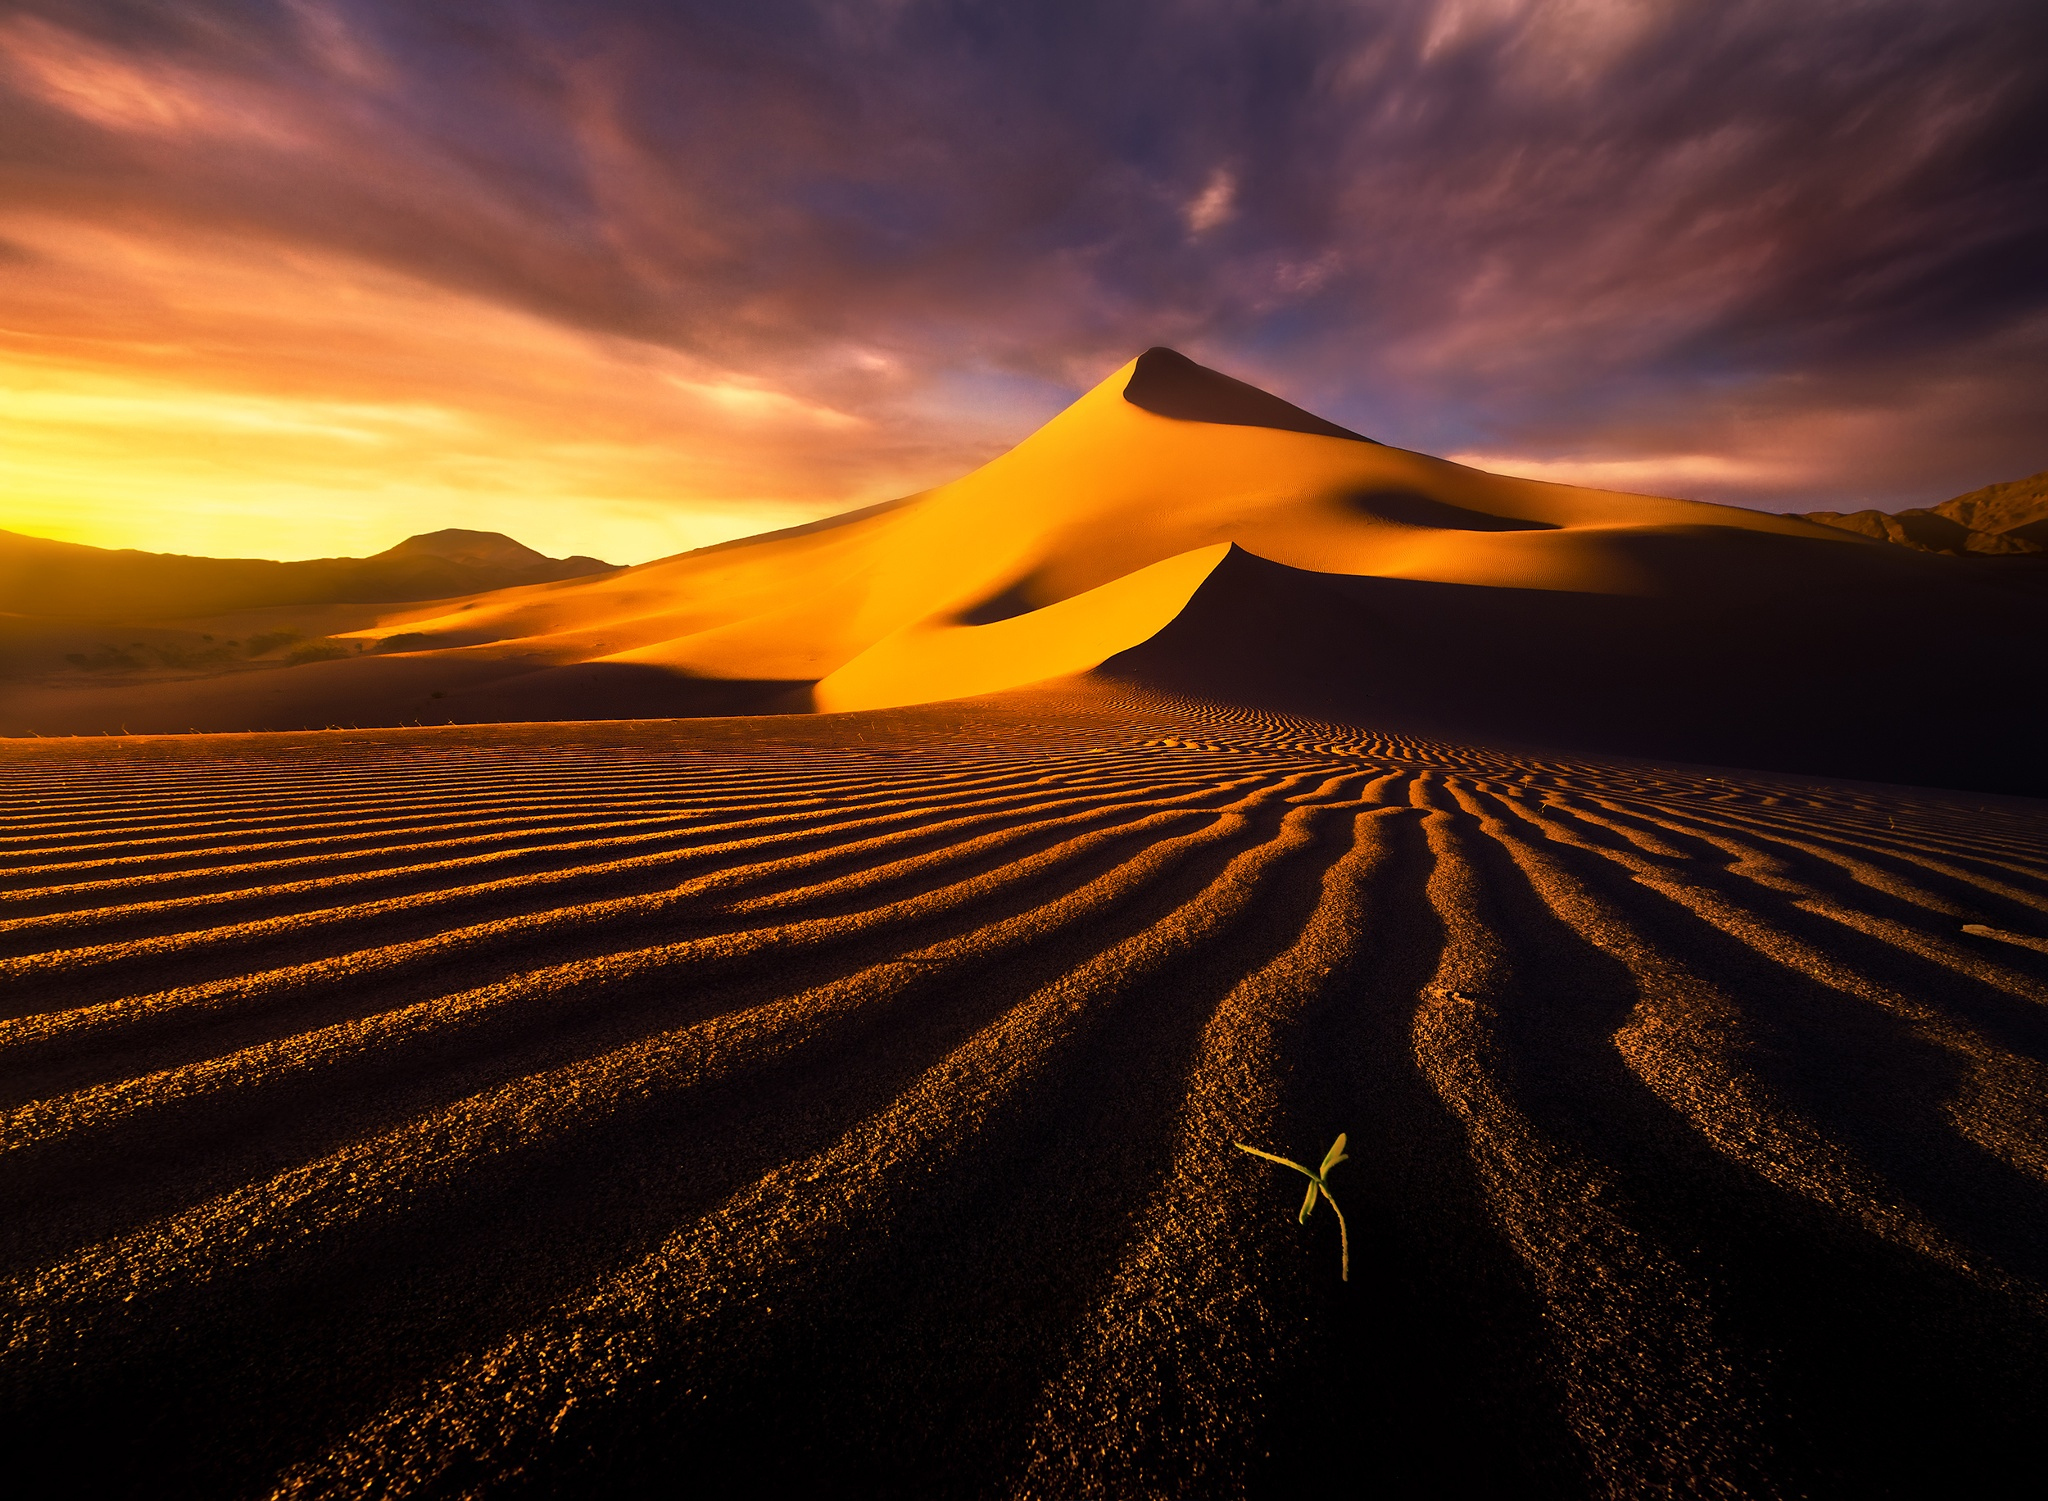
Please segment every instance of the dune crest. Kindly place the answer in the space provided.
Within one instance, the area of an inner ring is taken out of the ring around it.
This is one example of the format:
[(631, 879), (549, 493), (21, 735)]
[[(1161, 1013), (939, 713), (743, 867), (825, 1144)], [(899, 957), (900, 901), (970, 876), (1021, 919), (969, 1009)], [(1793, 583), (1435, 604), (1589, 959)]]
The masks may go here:
[[(1078, 1497), (1322, 1494), (1335, 1451), (1347, 1484), (1394, 1494), (1639, 1497), (1991, 1494), (2035, 1454), (2048, 1385), (2048, 804), (1994, 793), (2041, 789), (2043, 601), (1994, 560), (1931, 557), (1792, 518), (1494, 476), (1364, 439), (1156, 350), (972, 475), (898, 502), (621, 571), (427, 600), (294, 606), (122, 628), (263, 644), (273, 664), (60, 676), (0, 699), (11, 726), (334, 729), (0, 743), (0, 1180), (13, 1213), (0, 1217), (0, 1394), (20, 1462), (95, 1495), (490, 1496), (767, 1492)], [(1320, 1222), (1235, 1143), (1307, 1157), (1345, 1132), (1349, 1281)], [(431, 566), (523, 566), (518, 543), (459, 531), (413, 539)], [(1995, 789), (1923, 792), (1844, 777)]]
[[(1375, 442), (1158, 348), (1123, 366), (1014, 448), (962, 478), (900, 501), (615, 572), (416, 604), (335, 606), (285, 625), (328, 644), (288, 671), (162, 681), (52, 678), (13, 694), (0, 729), (17, 733), (253, 729), (842, 710), (994, 693), (1097, 668), (1149, 673), (1164, 659), (1129, 655), (1166, 634), (1182, 642), (1159, 686), (1374, 722), (1571, 748), (1954, 785), (2037, 791), (2045, 774), (2017, 749), (2042, 727), (1981, 643), (2000, 639), (2022, 657), (2048, 649), (2048, 625), (2025, 577), (1972, 573), (1975, 562), (1911, 555), (1802, 518), (1499, 476)], [(1244, 571), (1177, 561), (1235, 550), (1265, 581), (1247, 594)], [(1220, 614), (1236, 620), (1208, 660), (1186, 649)], [(232, 635), (245, 625), (225, 616), (191, 628)], [(1554, 690), (1505, 716), (1532, 681)], [(1517, 663), (1505, 696), (1494, 688), (1505, 661)], [(1256, 639), (1260, 663), (1237, 661)]]
[(887, 708), (942, 699), (962, 698), (1087, 671), (1118, 653), (1144, 643), (1176, 617), (1232, 548), (1216, 543), (1154, 564), (1048, 606), (985, 622), (917, 623), (890, 635), (819, 682), (814, 690), (817, 707), (826, 712)]
[(1244, 382), (1204, 367), (1171, 349), (1154, 346), (1137, 359), (1124, 386), (1124, 399), (1152, 413), (1179, 420), (1229, 425), (1262, 427), (1369, 442), (1373, 441)]

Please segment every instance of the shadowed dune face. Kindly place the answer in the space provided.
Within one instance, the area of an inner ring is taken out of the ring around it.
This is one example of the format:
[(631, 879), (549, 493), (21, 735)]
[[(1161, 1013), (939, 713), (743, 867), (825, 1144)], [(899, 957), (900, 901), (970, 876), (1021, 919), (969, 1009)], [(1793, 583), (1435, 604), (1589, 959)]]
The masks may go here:
[[(273, 673), (62, 674), (18, 682), (0, 707), (0, 732), (29, 733), (235, 729), (872, 709), (983, 694), (1082, 673), (1155, 641), (1174, 691), (1293, 705), (1452, 735), (2020, 791), (2048, 790), (2048, 770), (2022, 749), (2048, 732), (2048, 699), (2013, 667), (2048, 656), (2048, 575), (1981, 572), (1995, 560), (1916, 558), (1798, 518), (1502, 477), (1367, 441), (1165, 349), (1122, 368), (1017, 447), (957, 482), (864, 512), (608, 574), (412, 605), (335, 607), (295, 628), (320, 637), (319, 657)], [(1228, 555), (1266, 565), (1256, 590), (1214, 572)], [(245, 629), (226, 617), (203, 625), (209, 637)]]
[[(328, 666), (318, 695), (287, 689), (283, 697), (324, 701), (314, 725), (430, 717), (386, 659), (406, 649), (446, 659), (445, 718), (498, 717), (507, 679), (526, 678), (527, 718), (560, 717), (549, 703), (553, 668), (603, 662), (655, 668), (680, 680), (816, 681), (824, 707), (875, 707), (881, 681), (891, 702), (952, 697), (955, 647), (946, 633), (1030, 616), (1168, 561), (1232, 543), (1296, 569), (1487, 582), (1505, 574), (1530, 587), (1631, 588), (1628, 570), (1604, 563), (1602, 534), (1621, 528), (1692, 523), (1851, 541), (1841, 532), (1756, 513), (1507, 479), (1372, 443), (1168, 351), (1154, 351), (1122, 368), (1018, 447), (964, 478), (921, 495), (821, 523), (588, 579), (324, 617), (307, 627), (368, 648), (363, 662)], [(101, 728), (293, 728), (266, 700), (280, 684), (197, 680), (173, 685), (64, 683), (9, 710), (0, 730), (49, 733)], [(1039, 646), (1011, 652), (1011, 686), (1067, 672), (1131, 646), (1128, 611), (1083, 610), (1036, 622), (1027, 633)], [(833, 677), (878, 650), (899, 669)], [(474, 679), (493, 682), (494, 706), (464, 703)], [(935, 675), (924, 683), (908, 663), (915, 649), (929, 648)], [(1163, 626), (1184, 601), (1166, 592), (1150, 628)], [(1535, 527), (1561, 534), (1554, 544), (1516, 544)]]
[(1119, 681), (1355, 721), (1397, 724), (1419, 733), (1540, 746), (1603, 745), (1609, 752), (1897, 782), (2048, 794), (2048, 708), (2034, 654), (2048, 648), (2048, 599), (1969, 578), (1943, 579), (1940, 565), (1887, 549), (1838, 550), (1798, 540), (1643, 533), (1616, 541), (1649, 584), (1628, 594), (1301, 573), (1237, 550), (1215, 569), (1169, 626), (1100, 669)]
[[(1330, 1474), (1386, 1494), (1864, 1496), (1994, 1493), (2038, 1451), (2048, 1316), (2048, 825), (2042, 804), (1499, 751), (1082, 684), (1068, 691), (833, 717), (11, 745), (0, 759), (1, 1270), (9, 1314), (0, 1381), (12, 1461), (90, 1494), (647, 1494), (675, 1482), (931, 1495), (1273, 1494)], [(1333, 1177), (1352, 1228), (1352, 1281), (1337, 1281), (1334, 1225), (1232, 1141), (1310, 1157), (1345, 1130), (1353, 1157)], [(1210, 571), (1217, 586), (1284, 570), (1237, 555)], [(1341, 579), (1386, 592), (1451, 586)]]
[(1248, 384), (1202, 366), (1171, 349), (1156, 346), (1137, 358), (1123, 387), (1124, 400), (1158, 415), (1181, 421), (1259, 427), (1368, 442), (1373, 441)]
[(1342, 503), (1356, 514), (1374, 521), (1425, 528), (1486, 532), (1556, 530), (1558, 523), (1498, 516), (1441, 501), (1416, 491), (1395, 489), (1367, 490), (1341, 497)]

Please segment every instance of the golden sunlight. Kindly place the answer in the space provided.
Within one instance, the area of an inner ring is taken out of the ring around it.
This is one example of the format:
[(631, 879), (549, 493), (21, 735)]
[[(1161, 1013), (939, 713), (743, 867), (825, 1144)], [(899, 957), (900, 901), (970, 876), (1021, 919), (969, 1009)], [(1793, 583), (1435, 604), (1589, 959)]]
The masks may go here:
[(348, 261), (260, 243), (170, 240), (43, 219), (12, 219), (3, 230), (32, 259), (7, 285), (0, 352), (0, 527), (93, 545), (221, 556), (297, 557), (373, 553), (422, 528), (449, 526), (509, 532), (543, 551), (637, 561), (813, 518), (917, 487), (871, 440), (850, 456), (844, 440), (872, 423), (648, 343), (585, 332)]

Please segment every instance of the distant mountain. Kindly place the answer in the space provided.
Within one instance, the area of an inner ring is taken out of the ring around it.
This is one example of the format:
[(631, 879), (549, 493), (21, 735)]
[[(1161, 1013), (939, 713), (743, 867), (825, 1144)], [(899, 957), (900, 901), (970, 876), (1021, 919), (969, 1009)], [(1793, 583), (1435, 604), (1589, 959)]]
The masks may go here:
[[(1494, 475), (1370, 441), (1163, 349), (1129, 362), (1029, 437), (969, 475), (893, 503), (588, 579), (429, 604), (348, 606), (321, 618), (205, 622), (196, 642), (105, 632), (49, 644), (0, 703), (0, 734), (257, 729), (859, 711), (979, 696), (1089, 673), (1152, 690), (1417, 736), (2044, 794), (2048, 696), (2029, 686), (2048, 652), (2047, 569), (1884, 546), (1798, 517)], [(281, 662), (249, 648), (284, 629), (304, 634)], [(1968, 515), (2017, 522), (2014, 497), (1993, 495)], [(467, 550), (468, 539), (441, 536), (420, 548)], [(206, 677), (201, 657), (242, 644)]]
[[(472, 566), (519, 569), (551, 564), (555, 561), (501, 533), (450, 528), (435, 532), (415, 535), (377, 555), (376, 559), (399, 560), (430, 558)], [(566, 561), (597, 562), (593, 559), (571, 559)]]
[(1890, 514), (1871, 509), (1850, 513), (1827, 511), (1803, 513), (1805, 519), (1921, 551), (1950, 554), (2009, 555), (2048, 554), (2048, 470), (2024, 479), (1991, 485), (1928, 508), (1913, 508)]
[(415, 536), (368, 558), (330, 558), (285, 562), (256, 559), (223, 559), (96, 548), (0, 531), (0, 612), (53, 617), (149, 619), (196, 617), (249, 608), (340, 603), (394, 603), (437, 599), (610, 572), (619, 567), (585, 555), (554, 560), (500, 533), (451, 529)]

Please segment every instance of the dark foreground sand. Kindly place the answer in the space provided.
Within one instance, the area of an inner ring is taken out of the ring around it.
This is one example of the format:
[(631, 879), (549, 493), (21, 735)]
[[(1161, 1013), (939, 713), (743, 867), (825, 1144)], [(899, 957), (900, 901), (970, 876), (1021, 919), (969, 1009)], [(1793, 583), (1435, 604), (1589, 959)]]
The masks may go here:
[[(0, 1088), (8, 1464), (58, 1470), (73, 1495), (751, 1494), (797, 1480), (826, 1495), (1270, 1495), (1311, 1479), (1317, 1495), (1914, 1496), (2004, 1493), (2003, 1473), (2039, 1474), (2048, 1367), (2048, 803), (1640, 765), (1521, 757), (1168, 700), (1074, 692), (836, 717), (11, 743), (0, 758)], [(1312, 1158), (1346, 1130), (1353, 1158), (1332, 1177), (1352, 1227), (1348, 1285), (1328, 1210), (1298, 1226), (1299, 1180), (1231, 1149), (1233, 1139)]]

